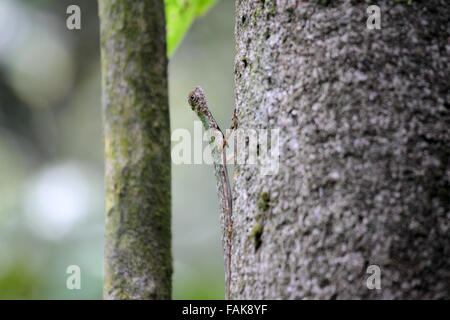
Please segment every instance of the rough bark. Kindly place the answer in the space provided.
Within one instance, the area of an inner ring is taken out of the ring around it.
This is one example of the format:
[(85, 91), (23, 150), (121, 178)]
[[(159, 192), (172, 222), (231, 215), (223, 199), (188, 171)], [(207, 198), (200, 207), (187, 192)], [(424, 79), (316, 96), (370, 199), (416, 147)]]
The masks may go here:
[[(412, 6), (390, 0), (376, 1), (381, 8), (381, 30), (368, 30), (366, 26), (368, 1), (329, 1), (328, 5), (295, 0), (246, 1), (236, 0), (236, 33), (237, 51), (235, 63), (236, 101), (240, 128), (280, 128), (280, 169), (276, 175), (260, 176), (258, 166), (237, 165), (234, 192), (233, 279), (231, 290), (232, 298), (271, 299), (329, 299), (450, 298), (450, 237), (449, 229), (450, 207), (450, 173), (449, 50), (449, 27), (450, 7), (444, 0), (413, 2)], [(369, 290), (366, 285), (368, 266), (373, 264), (381, 267), (381, 290)]]
[(170, 219), (171, 200), (170, 155), (170, 133), (167, 86), (167, 68), (164, 7), (163, 0), (99, 0), (101, 35), (104, 132), (106, 165), (106, 219), (104, 275), (104, 298), (109, 299), (169, 299), (171, 295), (171, 281), (172, 269)]

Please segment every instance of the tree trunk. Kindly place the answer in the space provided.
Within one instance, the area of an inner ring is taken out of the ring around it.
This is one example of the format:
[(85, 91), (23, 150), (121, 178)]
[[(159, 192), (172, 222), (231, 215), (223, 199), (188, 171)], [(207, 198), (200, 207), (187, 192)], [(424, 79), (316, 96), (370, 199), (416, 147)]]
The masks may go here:
[[(409, 5), (388, 0), (377, 1), (381, 11), (381, 30), (366, 28), (368, 1), (329, 1), (328, 5), (292, 0), (243, 1), (236, 0), (236, 30), (237, 52), (235, 64), (236, 100), (240, 128), (280, 128), (280, 170), (274, 175), (261, 175), (259, 166), (237, 165), (234, 187), (234, 222), (231, 295), (235, 299), (388, 299), (416, 298), (423, 299), (450, 298), (450, 237), (449, 229), (450, 207), (450, 173), (449, 50), (449, 27), (450, 7), (444, 0), (426, 1)], [(381, 272), (381, 289), (368, 289), (369, 265), (378, 265)]]
[(104, 298), (109, 299), (170, 299), (172, 269), (170, 220), (171, 198), (171, 189), (170, 130), (168, 106), (167, 75), (164, 5), (163, 0), (99, 0), (99, 7), (101, 26), (101, 43), (104, 129), (106, 167), (106, 221), (104, 275)]

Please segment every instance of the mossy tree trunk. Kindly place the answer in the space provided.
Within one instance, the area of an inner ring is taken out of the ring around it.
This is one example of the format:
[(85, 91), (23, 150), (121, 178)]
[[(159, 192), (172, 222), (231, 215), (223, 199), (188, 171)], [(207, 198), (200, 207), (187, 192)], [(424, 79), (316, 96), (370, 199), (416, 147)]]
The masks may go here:
[[(335, 0), (324, 6), (312, 1), (256, 1), (236, 0), (236, 98), (240, 128), (280, 128), (280, 169), (276, 175), (262, 176), (259, 167), (237, 166), (234, 187), (234, 222), (231, 296), (236, 299), (320, 299), (450, 298), (450, 200), (450, 176), (449, 47), (448, 43), (450, 8), (445, 0), (412, 2), (412, 6), (392, 0), (382, 0), (375, 2), (381, 9), (381, 30), (366, 29), (367, 9), (374, 1)], [(370, 290), (366, 285), (369, 265), (378, 265), (381, 271), (381, 290)]]
[(99, 0), (99, 11), (101, 26), (101, 41), (104, 131), (106, 166), (106, 222), (104, 276), (104, 298), (109, 299), (171, 299), (171, 280), (172, 270), (170, 218), (171, 202), (171, 185), (170, 130), (168, 104), (164, 4), (163, 0)]

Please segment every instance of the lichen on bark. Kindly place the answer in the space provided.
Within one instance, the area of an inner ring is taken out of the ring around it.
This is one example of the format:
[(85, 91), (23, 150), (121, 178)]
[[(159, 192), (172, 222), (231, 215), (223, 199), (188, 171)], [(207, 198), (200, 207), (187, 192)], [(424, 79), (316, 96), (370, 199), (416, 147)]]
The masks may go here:
[[(237, 165), (234, 186), (234, 218), (231, 297), (237, 299), (368, 299), (412, 298), (429, 299), (450, 298), (450, 229), (450, 174), (449, 47), (448, 43), (450, 7), (442, 0), (408, 4), (382, 0), (375, 3), (381, 7), (381, 30), (366, 29), (368, 1), (335, 0), (326, 6), (309, 1), (279, 0), (254, 1), (236, 0), (236, 56), (235, 63), (236, 101), (240, 128), (280, 128), (280, 171), (275, 175), (261, 176), (258, 167)], [(368, 265), (377, 264), (381, 270), (381, 290), (369, 290), (366, 284)], [(262, 192), (270, 193), (269, 204), (260, 200)]]
[(170, 218), (171, 202), (170, 124), (169, 120), (167, 82), (167, 67), (164, 8), (164, 0), (99, 0), (99, 10), (101, 34), (102, 89), (105, 154), (106, 214), (105, 227), (104, 290), (104, 299), (171, 299), (171, 280), (172, 270)]

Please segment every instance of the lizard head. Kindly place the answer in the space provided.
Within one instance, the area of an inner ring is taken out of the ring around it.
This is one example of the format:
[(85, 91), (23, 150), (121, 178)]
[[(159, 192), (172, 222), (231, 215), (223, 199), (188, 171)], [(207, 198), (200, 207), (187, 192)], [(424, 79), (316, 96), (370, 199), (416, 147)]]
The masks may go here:
[(188, 98), (188, 102), (192, 109), (193, 110), (199, 113), (203, 113), (204, 112), (205, 104), (205, 96), (203, 91), (201, 87), (197, 86), (194, 90), (189, 93)]

